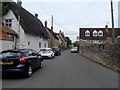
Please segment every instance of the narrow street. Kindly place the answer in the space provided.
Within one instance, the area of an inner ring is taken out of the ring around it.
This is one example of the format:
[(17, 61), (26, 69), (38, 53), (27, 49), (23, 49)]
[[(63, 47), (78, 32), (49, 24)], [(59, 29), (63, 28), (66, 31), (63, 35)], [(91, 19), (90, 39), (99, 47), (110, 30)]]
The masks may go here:
[(44, 67), (41, 69), (39, 69), (33, 73), (32, 77), (25, 79), (27, 78), (18, 78), (20, 77), (14, 78), (15, 77), (9, 78), (11, 77), (2, 79), (2, 84), (3, 88), (118, 88), (118, 73), (115, 72), (97, 64), (81, 56), (76, 53), (70, 53), (70, 50), (67, 50), (61, 53), (63, 54), (60, 56), (58, 56), (51, 60), (46, 59), (45, 61), (44, 59)]

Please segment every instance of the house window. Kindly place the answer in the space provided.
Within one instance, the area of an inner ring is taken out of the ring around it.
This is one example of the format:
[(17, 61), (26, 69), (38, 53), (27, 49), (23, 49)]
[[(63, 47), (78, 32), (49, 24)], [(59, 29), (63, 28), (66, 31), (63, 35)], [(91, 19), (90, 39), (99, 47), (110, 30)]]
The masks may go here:
[(28, 45), (30, 45), (30, 42), (28, 42)]
[(98, 34), (96, 30), (93, 31), (93, 36), (95, 37), (99, 36), (96, 34)]
[(12, 19), (5, 19), (5, 25), (10, 29), (12, 29)]
[(103, 31), (100, 30), (98, 33), (98, 36), (101, 37), (103, 36)]
[(85, 36), (88, 36), (86, 37), (90, 36), (90, 31), (88, 30), (86, 31), (85, 32)]
[(39, 48), (41, 48), (41, 42), (39, 42)]
[(46, 47), (46, 42), (44, 45), (45, 49)]
[(104, 41), (100, 40), (98, 41), (101, 43)]

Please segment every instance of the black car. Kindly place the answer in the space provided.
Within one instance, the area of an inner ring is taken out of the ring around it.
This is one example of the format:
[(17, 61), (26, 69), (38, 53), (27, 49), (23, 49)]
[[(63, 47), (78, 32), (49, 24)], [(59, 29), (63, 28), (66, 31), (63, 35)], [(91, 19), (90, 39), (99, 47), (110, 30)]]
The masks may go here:
[(13, 49), (11, 50), (6, 50), (1, 52), (0, 55), (0, 64), (2, 67), (0, 71), (2, 71), (3, 76), (5, 74), (17, 73), (20, 73), (27, 77), (30, 77), (35, 69), (40, 68), (44, 67), (43, 66), (43, 60), (41, 56), (34, 50), (30, 49)]
[(61, 55), (61, 50), (58, 48), (52, 48), (55, 54), (55, 56), (57, 56)]

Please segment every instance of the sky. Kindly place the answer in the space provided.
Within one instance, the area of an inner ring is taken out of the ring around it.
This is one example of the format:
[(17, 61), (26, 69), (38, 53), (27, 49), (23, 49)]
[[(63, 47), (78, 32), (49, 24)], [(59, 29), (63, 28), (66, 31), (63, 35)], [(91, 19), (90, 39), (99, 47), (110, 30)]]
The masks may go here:
[[(51, 19), (53, 14), (53, 28), (54, 32), (58, 32), (57, 33), (61, 30), (65, 35), (66, 36), (70, 37), (70, 38), (73, 42), (77, 40), (77, 36), (79, 36), (79, 28), (93, 28), (95, 27), (100, 28), (104, 28), (107, 23), (108, 27), (112, 27), (111, 17), (111, 13), (110, 0), (22, 0), (22, 6), (27, 10), (34, 15), (36, 13), (38, 14), (38, 18), (42, 21), (43, 24), (43, 26), (46, 19), (48, 23), (48, 27), (51, 28)], [(118, 1), (120, 0), (112, 0), (114, 1), (113, 4), (114, 22), (115, 27), (118, 27)], [(15, 2), (18, 0), (14, 0)]]

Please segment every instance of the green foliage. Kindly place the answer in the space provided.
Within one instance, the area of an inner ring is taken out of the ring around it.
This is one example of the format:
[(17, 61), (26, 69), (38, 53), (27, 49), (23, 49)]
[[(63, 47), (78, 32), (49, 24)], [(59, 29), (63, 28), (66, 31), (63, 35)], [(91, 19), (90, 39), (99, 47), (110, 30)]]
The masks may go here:
[(0, 28), (0, 33), (2, 33), (2, 28)]
[(2, 3), (0, 1), (0, 16), (2, 16)]
[(2, 2), (2, 15), (8, 14), (7, 13), (10, 9), (11, 2)]
[(79, 41), (77, 41), (73, 42), (74, 47), (75, 46), (78, 46), (79, 45)]

